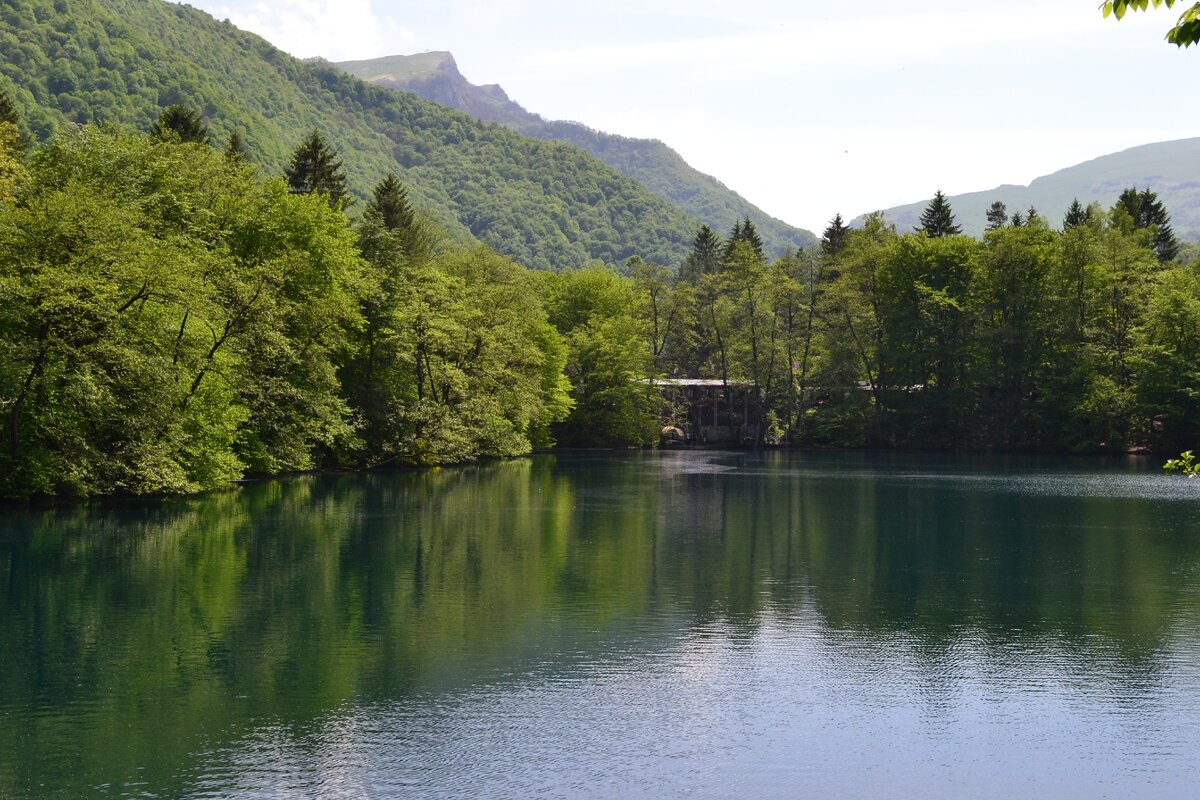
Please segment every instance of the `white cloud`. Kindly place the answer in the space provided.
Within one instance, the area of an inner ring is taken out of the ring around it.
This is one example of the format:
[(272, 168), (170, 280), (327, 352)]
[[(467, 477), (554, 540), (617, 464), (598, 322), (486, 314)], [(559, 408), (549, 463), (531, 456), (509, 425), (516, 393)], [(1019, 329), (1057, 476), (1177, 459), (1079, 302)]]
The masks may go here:
[(333, 60), (344, 60), (368, 58), (391, 54), (411, 47), (417, 38), (415, 33), (390, 16), (379, 12), (371, 0), (274, 0), (267, 2), (205, 5), (207, 10), (218, 18), (227, 18), (240, 28), (259, 34), (283, 50), (301, 58), (320, 56)]

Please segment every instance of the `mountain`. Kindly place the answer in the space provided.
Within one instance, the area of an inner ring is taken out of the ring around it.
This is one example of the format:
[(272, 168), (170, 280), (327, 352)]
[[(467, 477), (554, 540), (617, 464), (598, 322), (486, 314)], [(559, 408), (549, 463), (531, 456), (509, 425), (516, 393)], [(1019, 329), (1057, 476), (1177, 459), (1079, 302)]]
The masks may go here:
[(201, 109), (219, 146), (236, 128), (249, 146), (249, 158), (271, 173), (281, 173), (295, 145), (316, 127), (341, 154), (352, 190), (362, 198), (391, 169), (407, 184), (414, 201), (455, 235), (476, 238), (530, 266), (554, 270), (599, 261), (617, 264), (635, 253), (650, 261), (676, 265), (687, 252), (700, 223), (634, 181), (573, 145), (528, 137), (425, 100), (363, 81), (325, 63), (304, 62), (288, 55), (266, 41), (196, 9), (159, 0), (5, 0), (0, 10), (0, 85), (18, 104), (27, 134), (43, 140), (65, 125), (108, 122), (147, 129), (164, 105), (179, 102)]
[(413, 55), (399, 55), (363, 61), (340, 62), (336, 65), (353, 75), (389, 88), (412, 92), (425, 99), (460, 110), (480, 120), (497, 123), (526, 135), (545, 140), (566, 142), (582, 148), (611, 167), (636, 180), (689, 215), (706, 223), (725, 234), (745, 216), (753, 221), (770, 253), (780, 255), (786, 248), (811, 247), (817, 238), (809, 231), (796, 228), (768, 215), (714, 178), (691, 168), (678, 153), (660, 141), (631, 138), (597, 131), (577, 122), (547, 120), (512, 101), (499, 85), (472, 85), (461, 73), (450, 52), (429, 52)]
[[(1010, 215), (1019, 210), (1023, 215), (1031, 205), (1052, 225), (1058, 227), (1073, 199), (1077, 198), (1085, 205), (1096, 200), (1106, 208), (1112, 206), (1123, 189), (1128, 187), (1149, 188), (1156, 192), (1172, 217), (1172, 227), (1181, 239), (1200, 239), (1200, 137), (1143, 145), (1101, 157), (1037, 178), (1029, 186), (1003, 185), (991, 190), (957, 195), (949, 198), (957, 220), (966, 234), (981, 235), (986, 225), (986, 210), (996, 200), (1004, 202)], [(927, 200), (888, 209), (883, 214), (901, 230), (908, 230), (917, 225), (921, 213), (928, 204)]]

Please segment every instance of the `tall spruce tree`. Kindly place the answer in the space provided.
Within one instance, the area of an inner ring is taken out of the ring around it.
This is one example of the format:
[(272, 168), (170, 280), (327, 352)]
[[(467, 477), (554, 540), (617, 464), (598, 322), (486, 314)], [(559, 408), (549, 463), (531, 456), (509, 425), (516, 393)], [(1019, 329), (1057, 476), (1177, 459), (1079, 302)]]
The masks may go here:
[(1079, 198), (1075, 198), (1064, 217), (1063, 226), (1064, 231), (1086, 223), (1091, 220), (1090, 210), (1084, 208), (1078, 199)]
[(998, 200), (991, 204), (986, 213), (987, 223), (986, 230), (990, 231), (999, 229), (1005, 226), (1008, 221), (1008, 217), (1006, 204)]
[(319, 131), (315, 130), (295, 149), (290, 165), (285, 169), (285, 176), (292, 192), (301, 194), (318, 193), (325, 195), (331, 207), (337, 207), (347, 199), (346, 180), (341, 161), (334, 150), (327, 144)]
[(696, 283), (703, 275), (715, 273), (718, 269), (722, 254), (722, 243), (719, 235), (707, 225), (702, 225), (695, 236), (691, 252), (687, 256), (681, 269), (681, 278), (690, 283)]
[(961, 233), (961, 227), (955, 224), (954, 216), (950, 204), (940, 189), (922, 214), (920, 220), (920, 225), (916, 230), (923, 231), (932, 238), (951, 236)]
[(1025, 224), (1025, 219), (1021, 212), (1018, 211), (1013, 214), (1010, 221), (1012, 227), (1023, 227)]
[(227, 159), (233, 162), (245, 162), (247, 154), (247, 148), (243, 139), (239, 131), (235, 129), (230, 136), (225, 151), (225, 155)]
[(194, 109), (180, 104), (173, 104), (162, 109), (158, 118), (152, 126), (150, 132), (153, 137), (163, 141), (176, 141), (190, 143), (211, 144), (211, 137), (200, 113)]
[(394, 174), (389, 173), (376, 185), (363, 215), (368, 221), (376, 223), (393, 234), (409, 262), (423, 263), (431, 256), (434, 245), (430, 232), (418, 217), (408, 198), (406, 189)]
[(721, 261), (728, 261), (732, 256), (736, 243), (742, 241), (743, 236), (741, 220), (736, 220), (728, 239), (726, 240), (724, 250), (721, 257)]
[(742, 231), (742, 241), (750, 245), (759, 260), (765, 259), (764, 247), (764, 243), (752, 221), (747, 217), (743, 220)]
[(736, 222), (728, 240), (727, 240), (722, 258), (725, 262), (732, 258), (736, 243), (742, 242), (750, 246), (753, 251), (760, 260), (764, 259), (764, 246), (762, 238), (757, 232), (756, 228), (750, 219), (748, 217)]
[(846, 239), (849, 227), (844, 224), (842, 216), (838, 212), (824, 231), (820, 244), (822, 252), (828, 256), (835, 256), (842, 252), (846, 245)]
[(386, 228), (393, 231), (410, 227), (414, 224), (415, 213), (408, 199), (406, 190), (397, 177), (389, 172), (375, 187), (365, 213), (377, 219)]
[(1116, 206), (1127, 212), (1132, 219), (1135, 229), (1154, 229), (1152, 246), (1160, 263), (1165, 263), (1173, 259), (1179, 252), (1179, 245), (1170, 224), (1170, 217), (1164, 206), (1155, 193), (1148, 188), (1140, 192), (1132, 187), (1124, 190), (1118, 199)]

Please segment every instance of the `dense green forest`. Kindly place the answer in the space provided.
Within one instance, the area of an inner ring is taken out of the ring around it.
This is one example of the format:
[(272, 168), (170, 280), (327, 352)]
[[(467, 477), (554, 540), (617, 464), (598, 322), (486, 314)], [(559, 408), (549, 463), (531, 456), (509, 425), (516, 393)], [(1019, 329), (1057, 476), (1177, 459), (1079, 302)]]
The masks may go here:
[(416, 97), (369, 84), (330, 65), (298, 61), (257, 37), (190, 7), (156, 0), (13, 0), (0, 6), (0, 89), (6, 90), (22, 113), (24, 132), (40, 142), (71, 125), (110, 122), (147, 129), (162, 107), (178, 102), (198, 108), (221, 141), (238, 130), (252, 159), (274, 174), (282, 170), (303, 133), (319, 127), (343, 156), (351, 193), (364, 200), (380, 176), (394, 171), (411, 190), (414, 203), (458, 239), (475, 238), (528, 266), (546, 269), (620, 262), (633, 255), (669, 262), (684, 256), (697, 221), (575, 146), (529, 138)]
[(342, 212), (336, 183), (345, 181), (335, 156), (311, 159), (307, 142), (289, 165), (288, 180), (268, 177), (237, 155), (166, 132), (157, 137), (92, 126), (58, 136), (29, 155), (23, 154), (11, 123), (0, 123), (0, 400), (5, 426), (0, 493), (15, 497), (123, 492), (184, 492), (219, 486), (247, 474), (269, 474), (318, 466), (445, 462), (522, 453), (550, 441), (549, 427), (572, 407), (565, 378), (566, 345), (548, 321), (533, 272), (480, 245), (460, 245), (414, 212), (397, 180), (384, 179), (355, 224)]
[(460, 73), (452, 55), (447, 52), (428, 52), (406, 56), (400, 55), (362, 61), (340, 62), (337, 66), (351, 74), (387, 87), (412, 92), (433, 102), (455, 108), (481, 120), (502, 124), (524, 135), (574, 144), (699, 220), (717, 229), (728, 229), (744, 218), (750, 218), (763, 239), (766, 251), (773, 256), (783, 255), (787, 250), (815, 246), (816, 236), (773, 218), (711, 176), (703, 174), (686, 163), (680, 155), (661, 141), (632, 138), (601, 132), (575, 122), (546, 120), (513, 102), (499, 85), (475, 86)]
[(339, 157), (318, 131), (300, 142), (280, 178), (247, 160), (234, 135), (224, 142), (186, 107), (168, 107), (146, 135), (107, 126), (83, 126), (31, 150), (18, 131), (10, 104), (0, 107), (0, 249), (0, 402), (6, 429), (0, 472), (7, 497), (196, 491), (241, 477), (320, 467), (440, 463), (519, 454), (556, 442), (578, 446), (654, 444), (662, 422), (688, 424), (666, 408), (654, 383), (663, 376), (716, 378), (751, 389), (755, 440), (800, 445), (1085, 451), (1186, 448), (1200, 436), (1197, 361), (1200, 350), (1200, 279), (1194, 250), (1180, 250), (1162, 203), (1150, 191), (1127, 190), (1112, 209), (1074, 204), (1058, 232), (1037, 214), (991, 209), (984, 239), (962, 236), (948, 201), (940, 193), (927, 208), (920, 229), (901, 234), (876, 214), (859, 230), (833, 220), (818, 248), (768, 260), (752, 221), (738, 223), (727, 240), (702, 225), (686, 258), (674, 266), (631, 257), (620, 271), (600, 265), (554, 272), (530, 270), (482, 245), (458, 240), (412, 206), (404, 182), (385, 174), (351, 219), (344, 210), (348, 181)]
[(825, 232), (820, 249), (768, 262), (745, 227), (724, 243), (704, 229), (675, 280), (654, 271), (630, 280), (654, 314), (649, 327), (660, 332), (643, 346), (655, 354), (657, 374), (716, 377), (750, 383), (761, 400), (753, 411), (759, 438), (809, 445), (1024, 449), (1044, 451), (1122, 451), (1137, 447), (1173, 450), (1194, 445), (1200, 434), (1200, 272), (1193, 251), (1181, 251), (1170, 232), (1168, 213), (1152, 192), (1129, 189), (1112, 209), (1074, 204), (1059, 232), (1034, 211), (1011, 215), (997, 205), (983, 240), (959, 234), (950, 204), (939, 194), (927, 208), (920, 229), (900, 233), (879, 215), (870, 215), (862, 229), (846, 229), (838, 216)]

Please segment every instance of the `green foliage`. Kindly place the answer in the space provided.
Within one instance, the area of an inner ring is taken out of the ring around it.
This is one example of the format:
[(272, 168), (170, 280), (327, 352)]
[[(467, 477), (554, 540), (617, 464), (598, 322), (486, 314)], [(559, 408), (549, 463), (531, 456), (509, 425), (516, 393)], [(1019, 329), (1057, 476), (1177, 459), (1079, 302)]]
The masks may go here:
[(944, 194), (939, 189), (921, 216), (919, 230), (924, 231), (928, 236), (933, 237), (953, 236), (961, 233), (961, 227), (955, 224), (954, 216), (949, 203)]
[(330, 361), (340, 326), (353, 315), (346, 294), (357, 260), (345, 219), (306, 199), (290, 196), (279, 181), (263, 181), (204, 145), (154, 141), (87, 127), (38, 151), (17, 202), (0, 212), (0, 289), (5, 299), (1, 316), (0, 397), (4, 397), (8, 437), (3, 460), (6, 495), (192, 491), (220, 486), (247, 468), (271, 471), (308, 468), (316, 450), (348, 432)]
[(200, 113), (189, 107), (176, 103), (164, 108), (150, 130), (152, 136), (162, 141), (170, 141), (175, 140), (188, 143), (211, 144), (211, 137)]
[(1160, 262), (1164, 263), (1173, 259), (1179, 252), (1179, 246), (1170, 224), (1170, 217), (1163, 204), (1152, 190), (1145, 189), (1140, 192), (1131, 187), (1124, 190), (1117, 200), (1116, 207), (1120, 208), (1130, 219), (1135, 230), (1149, 230), (1152, 237), (1152, 245)]
[(567, 445), (638, 446), (656, 442), (658, 431), (655, 415), (660, 400), (650, 381), (654, 374), (653, 356), (645, 344), (646, 327), (633, 311), (637, 306), (634, 282), (606, 268), (596, 266), (545, 277), (543, 287), (550, 321), (566, 340), (569, 350), (566, 373), (571, 381), (574, 409), (556, 432), (560, 442)]
[(319, 131), (314, 130), (295, 150), (290, 163), (283, 173), (292, 192), (305, 194), (316, 193), (324, 196), (331, 207), (340, 208), (346, 203), (346, 179), (341, 160), (325, 141)]
[(1091, 218), (1091, 209), (1084, 209), (1079, 200), (1075, 198), (1064, 217), (1063, 224), (1063, 230), (1065, 231), (1077, 226), (1085, 224), (1089, 222)]
[(1006, 205), (1001, 201), (997, 200), (989, 207), (986, 214), (988, 231), (996, 230), (1005, 226), (1008, 222), (1008, 217)]
[(225, 156), (232, 161), (238, 162), (242, 162), (246, 160), (248, 150), (245, 142), (238, 130), (234, 129), (230, 134), (225, 151)]
[[(531, 272), (480, 246), (430, 245), (428, 227), (412, 216), (395, 228), (384, 227), (379, 209), (368, 209), (355, 234), (345, 216), (319, 195), (302, 194), (207, 146), (86, 127), (40, 148), (12, 200), (0, 204), (0, 396), (6, 434), (0, 461), (4, 497), (194, 491), (218, 487), (246, 474), (303, 470), (326, 464), (434, 463), (519, 454), (550, 443), (549, 427), (568, 414), (567, 347), (548, 322)], [(396, 183), (383, 182), (379, 197), (386, 200)]]
[[(1168, 31), (1165, 37), (1168, 42), (1184, 47), (1200, 42), (1200, 2), (1183, 11), (1174, 27)], [(1114, 15), (1118, 20), (1122, 19), (1127, 11), (1147, 11), (1151, 6), (1158, 8), (1164, 5), (1169, 8), (1173, 7), (1178, 0), (1107, 0), (1101, 6), (1104, 16)]]
[(12, 122), (0, 122), (0, 204), (10, 202), (14, 199), (16, 189), (25, 176), (26, 171), (21, 159), (24, 146), (17, 127)]
[(485, 122), (498, 123), (527, 136), (568, 143), (582, 149), (624, 175), (630, 177), (689, 216), (716, 229), (727, 229), (746, 217), (752, 220), (764, 239), (764, 248), (776, 257), (791, 249), (810, 247), (815, 243), (815, 236), (774, 219), (713, 178), (690, 167), (676, 152), (661, 142), (607, 134), (574, 122), (548, 121), (511, 101), (499, 86), (473, 86), (459, 72), (450, 52), (436, 52), (341, 63), (337, 66), (360, 78), (415, 94), (430, 101), (450, 106)]
[(244, 133), (249, 157), (269, 174), (280, 174), (290, 164), (298, 131), (320, 130), (342, 155), (349, 192), (361, 197), (390, 171), (404, 181), (414, 205), (458, 241), (477, 239), (531, 267), (554, 270), (599, 261), (616, 264), (636, 254), (658, 263), (675, 263), (685, 255), (697, 223), (692, 218), (572, 145), (528, 138), (400, 92), (365, 83), (325, 63), (307, 63), (290, 57), (261, 39), (186, 5), (146, 0), (12, 0), (0, 16), (0, 72), (35, 139), (44, 140), (69, 125), (113, 121), (148, 129), (165, 105), (180, 103), (201, 111), (215, 138), (224, 141), (235, 129)]
[(1194, 478), (1200, 475), (1200, 463), (1197, 463), (1193, 452), (1191, 450), (1182, 452), (1179, 458), (1168, 460), (1164, 465), (1164, 469), (1170, 472), (1177, 472), (1184, 475), (1189, 478)]
[(820, 242), (821, 251), (827, 256), (835, 257), (845, 249), (847, 234), (850, 228), (844, 224), (841, 214), (837, 213), (823, 233)]

